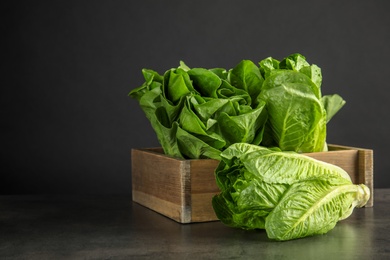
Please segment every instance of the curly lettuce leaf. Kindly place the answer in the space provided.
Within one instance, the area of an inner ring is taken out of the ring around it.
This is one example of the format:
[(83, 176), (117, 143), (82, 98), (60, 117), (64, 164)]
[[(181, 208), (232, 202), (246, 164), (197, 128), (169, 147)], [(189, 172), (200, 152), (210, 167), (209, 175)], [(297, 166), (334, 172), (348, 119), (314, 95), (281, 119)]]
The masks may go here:
[(236, 116), (231, 116), (226, 113), (221, 113), (217, 120), (221, 130), (221, 132), (227, 142), (228, 145), (241, 142), (259, 144), (262, 139), (262, 128), (265, 123), (267, 119), (267, 115), (265, 112), (265, 103), (261, 102), (256, 109), (251, 109), (247, 112)]
[(259, 63), (261, 75), (264, 77), (262, 78), (267, 78), (271, 75), (272, 71), (280, 69), (279, 68), (279, 64), (281, 63), (277, 60), (271, 57), (268, 57), (268, 58), (261, 60)]
[(261, 74), (259, 69), (252, 61), (248, 60), (242, 60), (236, 67), (231, 70), (229, 75), (230, 83), (235, 86), (246, 91), (250, 96), (254, 105), (258, 105), (254, 102), (257, 102), (257, 96), (259, 95), (264, 80)]

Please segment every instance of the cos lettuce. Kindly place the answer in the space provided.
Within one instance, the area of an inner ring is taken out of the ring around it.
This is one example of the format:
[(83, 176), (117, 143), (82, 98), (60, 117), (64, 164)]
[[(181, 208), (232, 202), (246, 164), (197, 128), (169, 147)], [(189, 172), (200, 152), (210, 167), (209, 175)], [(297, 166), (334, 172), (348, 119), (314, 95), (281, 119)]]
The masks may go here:
[(320, 68), (314, 64), (310, 65), (301, 54), (292, 54), (281, 61), (271, 58), (266, 58), (257, 65), (249, 60), (244, 60), (231, 69), (216, 68), (212, 69), (198, 68), (191, 68), (182, 62), (178, 68), (172, 68), (161, 75), (155, 71), (146, 69), (142, 70), (145, 80), (142, 86), (131, 91), (129, 95), (138, 100), (157, 135), (158, 139), (166, 154), (179, 158), (211, 158), (220, 160), (220, 152), (235, 143), (245, 143), (269, 147), (276, 146), (285, 151), (308, 152), (314, 152), (326, 150), (326, 124), (346, 102), (339, 95), (321, 96), (321, 88), (322, 77)]
[(219, 219), (229, 226), (247, 229), (265, 229), (269, 238), (282, 241), (325, 233), (334, 228), (337, 222), (348, 217), (355, 207), (363, 207), (369, 199), (369, 189), (364, 185), (354, 185), (345, 171), (336, 166), (322, 162), (294, 152), (283, 152), (278, 149), (270, 149), (263, 147), (240, 143), (232, 145), (221, 154), (222, 160), (216, 170), (216, 179), (221, 192), (213, 198), (213, 207)]
[(220, 152), (233, 143), (242, 142), (260, 145), (262, 140), (264, 127), (267, 117), (264, 101), (255, 99), (259, 93), (263, 80), (258, 67), (250, 61), (243, 61), (235, 68), (229, 71), (218, 69), (190, 68), (182, 62), (179, 67), (169, 70), (161, 75), (154, 71), (145, 69), (143, 71), (145, 81), (142, 86), (130, 92), (130, 96), (137, 99), (156, 133), (159, 141), (166, 154), (179, 158), (207, 158), (220, 159)]

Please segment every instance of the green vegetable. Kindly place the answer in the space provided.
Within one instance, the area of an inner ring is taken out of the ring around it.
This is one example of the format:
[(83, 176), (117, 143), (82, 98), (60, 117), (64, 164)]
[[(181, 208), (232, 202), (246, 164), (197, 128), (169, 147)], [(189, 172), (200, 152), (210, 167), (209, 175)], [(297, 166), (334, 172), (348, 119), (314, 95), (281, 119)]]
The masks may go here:
[(315, 65), (311, 65), (305, 61), (305, 57), (299, 54), (295, 54), (287, 57), (279, 63), (275, 60), (271, 58), (264, 61), (260, 62), (260, 66), (264, 72), (266, 79), (263, 84), (261, 93), (258, 98), (264, 100), (267, 104), (269, 119), (267, 123), (268, 132), (272, 137), (274, 144), (283, 150), (301, 152), (316, 152), (326, 150), (326, 137), (327, 109), (337, 112), (342, 106), (335, 107), (331, 102), (329, 106), (325, 107), (321, 101), (321, 88), (322, 77), (320, 68)]
[(128, 95), (138, 100), (157, 135), (158, 139), (166, 154), (179, 158), (211, 158), (220, 160), (220, 152), (235, 143), (247, 143), (269, 147), (276, 146), (285, 151), (308, 152), (314, 152), (326, 150), (326, 124), (346, 102), (339, 95), (327, 96), (321, 96), (321, 88), (322, 77), (320, 68), (314, 64), (310, 65), (301, 54), (293, 54), (280, 61), (270, 57), (259, 62), (259, 66), (249, 60), (243, 60), (237, 66), (228, 70), (221, 68), (208, 69), (202, 68), (190, 68), (183, 61), (178, 68), (172, 68), (161, 75), (154, 71), (146, 69), (142, 70), (145, 80), (142, 86), (131, 91)]
[(271, 74), (264, 83), (262, 91), (259, 97), (267, 103), (267, 107), (269, 118), (268, 125), (271, 129), (273, 137), (277, 144), (282, 150), (302, 152), (314, 152), (323, 151), (326, 137), (326, 112), (321, 101), (318, 87), (305, 75), (301, 73), (293, 71), (284, 71)]
[(216, 180), (221, 192), (213, 198), (213, 206), (218, 218), (227, 225), (246, 229), (265, 229), (269, 238), (284, 241), (319, 234), (323, 234), (333, 229), (337, 222), (348, 217), (355, 207), (363, 207), (369, 199), (369, 189), (364, 185), (353, 185), (349, 176), (344, 170), (334, 165), (319, 161), (295, 152), (284, 152), (277, 148), (268, 149), (264, 147), (240, 143), (232, 145), (221, 153), (222, 160), (216, 170)]
[[(256, 99), (263, 81), (258, 67), (250, 61), (244, 61), (235, 68), (228, 72), (223, 69), (190, 68), (182, 62), (178, 68), (169, 70), (162, 76), (151, 70), (143, 70), (145, 82), (142, 86), (131, 91), (129, 95), (139, 101), (141, 107), (145, 113), (157, 135), (158, 139), (166, 154), (179, 158), (207, 158), (220, 159), (220, 151), (232, 144), (238, 142), (243, 142), (255, 144), (260, 144), (262, 140), (264, 125), (267, 119), (264, 101)], [(228, 78), (232, 79), (234, 86)]]

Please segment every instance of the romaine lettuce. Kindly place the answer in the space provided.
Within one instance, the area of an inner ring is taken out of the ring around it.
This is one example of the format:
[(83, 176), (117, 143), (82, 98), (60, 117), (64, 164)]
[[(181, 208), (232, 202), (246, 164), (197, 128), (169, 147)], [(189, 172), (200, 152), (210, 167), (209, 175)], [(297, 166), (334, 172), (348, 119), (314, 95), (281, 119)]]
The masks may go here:
[[(265, 102), (257, 99), (263, 79), (257, 66), (249, 61), (244, 61), (235, 68), (228, 72), (224, 69), (189, 68), (183, 61), (178, 68), (169, 70), (162, 76), (151, 70), (143, 70), (145, 82), (142, 86), (131, 91), (129, 95), (139, 101), (141, 107), (145, 113), (157, 135), (158, 139), (164, 150), (165, 154), (180, 158), (207, 158), (220, 159), (220, 152), (233, 143), (242, 142), (256, 144), (261, 144), (264, 127), (268, 115), (265, 110)], [(230, 78), (235, 82), (233, 86)]]
[(225, 225), (247, 229), (265, 229), (269, 238), (279, 240), (287, 240), (325, 233), (332, 229), (338, 221), (348, 217), (355, 207), (363, 207), (369, 198), (369, 189), (364, 185), (354, 185), (346, 172), (337, 166), (316, 160), (307, 156), (293, 152), (284, 152), (277, 149), (273, 149), (241, 143), (232, 145), (220, 154), (222, 159), (216, 170), (216, 181), (222, 193), (213, 197), (213, 206), (217, 216)]
[(293, 54), (280, 61), (270, 57), (259, 62), (259, 67), (250, 60), (243, 60), (237, 66), (228, 70), (221, 68), (208, 69), (200, 68), (191, 68), (181, 61), (179, 68), (173, 68), (160, 75), (155, 71), (147, 69), (142, 70), (145, 80), (142, 86), (131, 91), (129, 95), (138, 100), (157, 135), (159, 141), (167, 155), (179, 158), (211, 158), (220, 160), (219, 153), (232, 144), (241, 142), (269, 147), (276, 146), (285, 151), (308, 152), (314, 152), (326, 150), (326, 124), (346, 102), (338, 95), (321, 96), (321, 87), (322, 77), (320, 68), (314, 64), (310, 65), (301, 54)]

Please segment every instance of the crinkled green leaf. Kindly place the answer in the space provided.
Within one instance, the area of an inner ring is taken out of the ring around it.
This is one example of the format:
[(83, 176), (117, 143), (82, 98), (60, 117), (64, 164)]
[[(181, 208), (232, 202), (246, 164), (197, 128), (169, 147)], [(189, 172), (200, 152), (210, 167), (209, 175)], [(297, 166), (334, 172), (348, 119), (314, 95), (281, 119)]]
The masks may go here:
[(275, 141), (282, 150), (302, 152), (314, 152), (323, 151), (326, 139), (326, 112), (317, 96), (315, 84), (305, 75), (298, 72), (286, 71), (282, 71), (266, 79), (263, 86), (263, 90), (259, 97), (267, 103), (267, 108), (269, 120), (267, 126), (271, 128), (272, 135)]
[(248, 143), (252, 143), (255, 138), (257, 134), (263, 127), (266, 121), (267, 117), (265, 109), (264, 110), (265, 104), (263, 101), (257, 108), (245, 113), (238, 115), (234, 116), (230, 116), (226, 113), (222, 113), (217, 119), (221, 130), (220, 130), (226, 141), (228, 145), (241, 142)]
[(217, 89), (221, 86), (221, 80), (216, 74), (209, 70), (202, 68), (194, 68), (190, 70), (189, 69), (188, 74), (193, 82), (193, 85), (195, 89), (199, 91), (202, 95), (214, 98), (217, 98), (217, 92), (216, 94)]
[(155, 88), (160, 88), (162, 85), (163, 81), (163, 77), (156, 72), (152, 70), (148, 69), (143, 69), (142, 71), (145, 81), (141, 86), (132, 90), (129, 94), (130, 97), (134, 98), (139, 101), (142, 96), (147, 92)]
[(271, 213), (267, 216), (265, 226), (266, 231), (269, 238), (279, 240), (288, 240), (326, 233), (335, 227), (338, 221), (347, 217), (352, 213), (353, 208), (363, 201), (367, 201), (367, 188), (363, 185), (346, 184), (338, 186), (331, 185), (329, 182), (320, 180), (307, 180), (309, 181), (300, 182), (292, 185)]
[(182, 129), (193, 135), (197, 137), (211, 146), (215, 148), (219, 149), (223, 148), (226, 144), (226, 142), (219, 134), (214, 131), (210, 131), (211, 126), (209, 125), (206, 126), (193, 110), (191, 104), (191, 97), (187, 97), (187, 99), (181, 111), (179, 118), (179, 123)]
[(310, 65), (306, 60), (306, 59), (303, 55), (296, 53), (288, 56), (281, 61), (278, 68), (283, 69), (296, 71), (300, 71), (302, 67), (310, 66)]
[(220, 150), (214, 148), (200, 139), (184, 130), (182, 128), (178, 127), (176, 132), (177, 144), (180, 150), (180, 152), (188, 158), (199, 159), (209, 158), (213, 159), (220, 160)]
[(204, 103), (198, 103), (193, 102), (194, 111), (199, 117), (203, 122), (207, 122), (208, 119), (212, 118), (214, 114), (228, 103), (230, 101), (227, 99), (212, 99), (208, 101), (204, 101)]
[(217, 91), (218, 98), (227, 99), (231, 100), (233, 102), (237, 102), (240, 104), (245, 104), (250, 105), (252, 101), (251, 102), (251, 98), (247, 92), (241, 89), (235, 87), (231, 85), (228, 81), (224, 80), (222, 80), (221, 86)]
[(273, 70), (278, 70), (279, 68), (279, 61), (271, 57), (267, 57), (269, 58), (264, 59), (259, 62), (260, 67), (260, 71), (263, 77), (264, 78), (268, 78)]
[(171, 70), (167, 72), (166, 73), (164, 77), (164, 91), (166, 98), (170, 100), (172, 103), (176, 103), (182, 96), (185, 96), (191, 93), (191, 88), (188, 83), (186, 79), (187, 74), (183, 73), (182, 74), (180, 70)]
[(252, 61), (248, 60), (242, 60), (236, 67), (232, 69), (229, 75), (230, 83), (238, 88), (245, 90), (250, 96), (252, 100), (253, 105), (257, 105), (257, 96), (259, 95), (264, 80), (261, 74), (259, 69)]
[(316, 98), (321, 98), (321, 93), (319, 87), (306, 75), (302, 73), (290, 70), (274, 70), (271, 74), (265, 81), (263, 85), (262, 91), (271, 89), (279, 87), (294, 85), (305, 85)]
[(313, 178), (320, 176), (327, 176), (329, 181), (336, 184), (341, 183), (351, 183), (350, 175), (338, 166), (330, 164), (293, 152), (272, 151), (265, 149), (261, 150), (243, 155), (240, 160), (243, 165), (248, 171), (258, 175), (257, 178), (268, 183), (283, 184), (292, 184), (296, 182)]
[(221, 153), (221, 157), (227, 167), (231, 166), (236, 158), (239, 160), (239, 164), (256, 176), (256, 179), (269, 183), (282, 184), (288, 184), (290, 185), (296, 182), (309, 179), (320, 176), (326, 176), (334, 183), (351, 183), (350, 175), (338, 166), (330, 164), (293, 152), (285, 152), (281, 151), (277, 148), (273, 149), (269, 149), (264, 147), (251, 145), (243, 143), (237, 143), (232, 145)]
[(310, 66), (302, 67), (300, 70), (300, 72), (306, 75), (316, 84), (318, 88), (320, 88), (322, 83), (322, 76), (321, 69), (316, 65), (314, 64)]
[(214, 69), (210, 69), (210, 71), (216, 74), (219, 78), (223, 80), (227, 80), (228, 75), (228, 71), (227, 73), (226, 69), (222, 68), (212, 68)]
[[(272, 185), (262, 182), (256, 182), (251, 180), (250, 173), (246, 172), (239, 168), (233, 168), (235, 169), (228, 174), (230, 184), (227, 184), (227, 189), (213, 197), (213, 206), (218, 218), (220, 219), (226, 224), (233, 227), (238, 227), (246, 229), (261, 228), (265, 228), (265, 218), (275, 206), (276, 201), (273, 199), (282, 195), (287, 186), (284, 185)], [(245, 178), (246, 175), (247, 181)]]

